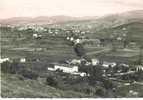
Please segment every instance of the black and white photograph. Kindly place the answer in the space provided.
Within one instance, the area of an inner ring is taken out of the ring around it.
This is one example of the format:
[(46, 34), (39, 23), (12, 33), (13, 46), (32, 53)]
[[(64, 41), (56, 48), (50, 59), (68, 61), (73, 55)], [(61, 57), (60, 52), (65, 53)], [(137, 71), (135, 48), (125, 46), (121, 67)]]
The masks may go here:
[(68, 98), (72, 99), (76, 98), (80, 99), (85, 98), (91, 98), (95, 99), (99, 98), (103, 99), (107, 98), (143, 98), (143, 0), (0, 0), (0, 53), (1, 51), (0, 60), (0, 65), (1, 98), (44, 98), (48, 99), (55, 98)]

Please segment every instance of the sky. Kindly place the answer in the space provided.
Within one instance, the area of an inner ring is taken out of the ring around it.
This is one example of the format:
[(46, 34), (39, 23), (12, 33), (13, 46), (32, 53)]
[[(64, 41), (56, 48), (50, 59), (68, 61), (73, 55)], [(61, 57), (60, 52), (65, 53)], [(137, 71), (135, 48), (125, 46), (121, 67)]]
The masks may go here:
[(62, 15), (79, 17), (86, 16), (101, 16), (109, 14), (120, 13), (127, 11), (136, 10), (143, 10), (143, 0), (0, 0), (0, 19), (2, 19), (14, 17), (27, 17), (48, 16), (53, 16)]

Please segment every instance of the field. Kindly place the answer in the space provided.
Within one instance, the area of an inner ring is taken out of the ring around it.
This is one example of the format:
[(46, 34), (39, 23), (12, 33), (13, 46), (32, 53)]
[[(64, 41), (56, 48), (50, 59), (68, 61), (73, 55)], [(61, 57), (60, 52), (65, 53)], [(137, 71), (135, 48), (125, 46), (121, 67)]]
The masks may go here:
[(20, 76), (18, 75), (14, 75), (1, 73), (1, 96), (5, 98), (27, 98), (25, 97), (34, 98), (59, 98), (63, 97), (65, 98), (76, 97), (74, 98), (88, 97), (88, 95), (80, 93), (73, 91), (63, 91), (52, 87), (44, 84), (45, 83), (37, 80), (30, 80), (26, 79), (22, 80), (19, 79)]

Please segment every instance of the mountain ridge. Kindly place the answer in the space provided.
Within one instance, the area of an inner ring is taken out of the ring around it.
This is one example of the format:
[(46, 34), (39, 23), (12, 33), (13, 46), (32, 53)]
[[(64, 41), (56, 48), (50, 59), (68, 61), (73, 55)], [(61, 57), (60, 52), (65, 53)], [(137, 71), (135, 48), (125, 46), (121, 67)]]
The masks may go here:
[[(133, 10), (135, 11), (122, 12), (124, 13), (117, 14), (113, 14), (100, 17), (94, 16), (90, 16), (78, 17), (74, 17), (62, 15), (54, 16), (46, 16), (30, 17), (16, 17), (5, 19), (0, 19), (0, 23), (3, 24), (59, 24), (67, 22), (70, 22), (87, 21), (87, 23), (91, 23), (90, 22), (97, 24), (95, 23), (100, 23), (105, 24), (105, 26), (109, 24), (110, 27), (114, 22), (115, 24), (122, 23), (126, 23), (132, 21), (142, 21), (143, 23), (143, 10)], [(82, 24), (84, 24), (83, 22)]]

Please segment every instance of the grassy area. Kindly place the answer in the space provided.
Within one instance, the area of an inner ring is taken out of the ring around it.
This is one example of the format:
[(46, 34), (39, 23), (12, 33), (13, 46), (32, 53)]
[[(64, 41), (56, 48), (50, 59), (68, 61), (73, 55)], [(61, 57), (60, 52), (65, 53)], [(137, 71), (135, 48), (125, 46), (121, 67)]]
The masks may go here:
[[(135, 84), (131, 84), (133, 85), (125, 86), (124, 85), (116, 89), (118, 90), (116, 91), (120, 98), (121, 97), (133, 97), (131, 98), (136, 97), (143, 97), (143, 85)], [(138, 93), (138, 95), (134, 95), (130, 93), (130, 91), (134, 91)]]
[(5, 98), (5, 97), (14, 98), (23, 98), (21, 97), (30, 98), (37, 98), (35, 97), (43, 98), (47, 98), (45, 97), (52, 98), (67, 98), (71, 97), (78, 98), (83, 97), (87, 97), (89, 96), (82, 93), (80, 93), (73, 91), (63, 91), (50, 86), (46, 85), (41, 81), (37, 80), (33, 80), (27, 79), (20, 80), (20, 76), (11, 74), (7, 74), (1, 73), (1, 96)]

